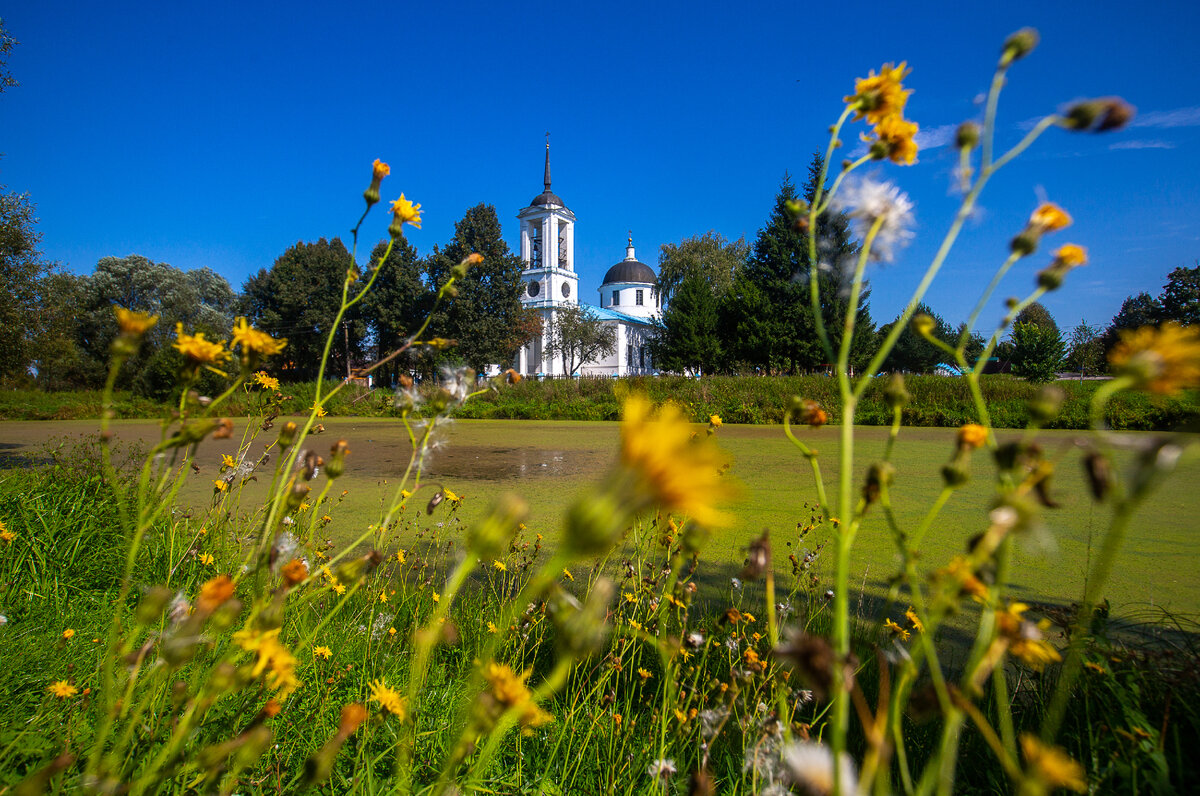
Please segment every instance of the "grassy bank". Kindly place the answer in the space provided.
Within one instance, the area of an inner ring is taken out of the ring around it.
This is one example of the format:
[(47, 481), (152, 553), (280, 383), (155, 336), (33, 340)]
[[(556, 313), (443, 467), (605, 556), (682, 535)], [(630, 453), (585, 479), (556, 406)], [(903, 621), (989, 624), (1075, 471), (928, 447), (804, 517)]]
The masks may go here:
[[(686, 406), (694, 421), (701, 422), (714, 413), (730, 424), (779, 424), (793, 395), (820, 402), (834, 419), (841, 410), (835, 380), (822, 376), (756, 378), (719, 376), (696, 379), (674, 377), (525, 381), (498, 392), (479, 395), (460, 410), (461, 418), (543, 420), (617, 420), (622, 396), (633, 390), (643, 392), (656, 402), (672, 399)], [(1107, 405), (1104, 416), (1110, 428), (1121, 430), (1169, 431), (1195, 421), (1200, 412), (1200, 391), (1190, 390), (1175, 398), (1161, 398), (1133, 392), (1120, 392)], [(953, 427), (980, 420), (973, 412), (968, 386), (964, 379), (916, 375), (905, 380), (914, 400), (904, 409), (903, 423), (908, 426)], [(0, 391), (0, 420), (58, 420), (99, 418), (101, 407), (99, 391), (48, 393), (36, 391)], [(1040, 388), (1009, 376), (989, 376), (980, 382), (995, 428), (1024, 428), (1029, 422), (1029, 402), (1038, 395)], [(333, 416), (381, 417), (394, 414), (388, 390), (351, 387), (338, 394), (324, 408)], [(1064, 394), (1062, 410), (1046, 428), (1087, 429), (1091, 399), (1102, 381), (1062, 381), (1055, 384)], [(890, 425), (892, 415), (883, 398), (883, 378), (865, 393), (857, 418), (862, 425)], [(170, 408), (126, 393), (117, 393), (114, 409), (118, 418), (158, 418)], [(311, 405), (315, 383), (284, 385), (282, 390), (296, 413)], [(254, 414), (261, 400), (252, 390), (227, 404), (228, 415)]]

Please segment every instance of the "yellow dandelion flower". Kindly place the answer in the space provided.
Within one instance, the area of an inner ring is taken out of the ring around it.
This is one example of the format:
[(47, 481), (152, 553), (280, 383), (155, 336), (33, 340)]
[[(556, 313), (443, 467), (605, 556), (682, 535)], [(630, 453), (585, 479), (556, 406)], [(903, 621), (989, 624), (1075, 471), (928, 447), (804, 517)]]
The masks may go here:
[(1055, 264), (1067, 267), (1075, 267), (1087, 264), (1087, 253), (1085, 248), (1074, 244), (1065, 244), (1054, 252), (1054, 258)]
[(331, 584), (331, 588), (336, 594), (340, 596), (346, 594), (346, 586), (339, 581), (335, 580)]
[(205, 339), (204, 333), (200, 332), (193, 335), (184, 334), (182, 323), (176, 323), (176, 342), (172, 345), (187, 357), (194, 364), (216, 364), (229, 358), (230, 354), (225, 348), (224, 341), (210, 341)]
[(718, 428), (722, 426), (722, 421), (719, 416), (714, 414), (710, 416), (709, 420), (711, 427)]
[(1186, 388), (1200, 384), (1200, 326), (1184, 327), (1169, 321), (1158, 328), (1144, 327), (1134, 331), (1122, 331), (1119, 341), (1108, 357), (1116, 373), (1134, 378), (1136, 388), (1163, 395), (1173, 395)]
[(919, 129), (918, 125), (897, 115), (892, 115), (882, 119), (873, 129), (873, 137), (864, 135), (862, 139), (870, 145), (872, 154), (878, 159), (886, 158), (899, 165), (912, 165), (916, 160), (918, 148), (914, 138)]
[(227, 575), (221, 574), (207, 581), (202, 586), (196, 600), (196, 607), (198, 611), (207, 614), (211, 613), (219, 608), (233, 596), (235, 589), (232, 579)]
[(407, 701), (395, 690), (387, 686), (383, 679), (379, 679), (369, 685), (372, 699), (380, 704), (385, 711), (403, 720), (407, 713)]
[(619, 713), (614, 713), (612, 716), (612, 721), (616, 727), (620, 727), (623, 721), (623, 716)]
[(211, 554), (207, 553), (203, 553), (199, 555), (198, 559), (201, 564), (205, 566), (209, 566), (213, 564), (215, 560)]
[(1050, 788), (1064, 788), (1083, 793), (1087, 791), (1087, 779), (1083, 766), (1058, 747), (1045, 745), (1033, 735), (1024, 732), (1020, 737), (1021, 748), (1028, 767), (1029, 775)]
[(257, 371), (254, 376), (254, 383), (268, 390), (277, 390), (281, 384), (278, 379), (270, 376), (263, 371)]
[(493, 622), (489, 621), (487, 624), (487, 629), (488, 633), (493, 634), (497, 634), (498, 630), (497, 626)]
[(461, 502), (462, 498), (455, 493), (448, 489), (443, 490), (444, 499), (452, 503), (457, 504)]
[(229, 485), (227, 481), (223, 479), (218, 479), (213, 482), (215, 491), (222, 493), (226, 491)]
[(297, 510), (298, 513), (302, 513), (306, 511), (311, 508), (310, 504), (306, 502), (302, 501)]
[(4, 527), (3, 523), (0, 523), (0, 540), (3, 540), (5, 543), (10, 544), (15, 540), (16, 534), (5, 527)]
[(654, 417), (650, 402), (644, 396), (634, 395), (624, 402), (624, 418), (621, 424), (621, 459), (626, 467), (638, 474), (641, 488), (646, 490), (652, 501), (666, 511), (690, 515), (694, 521), (703, 526), (720, 526), (729, 524), (731, 518), (715, 508), (718, 502), (733, 495), (730, 482), (721, 475), (721, 458), (715, 447), (702, 440), (692, 441), (692, 429), (676, 404), (665, 404)]
[(158, 322), (159, 316), (137, 311), (132, 311), (122, 307), (114, 305), (114, 310), (119, 328), (122, 334), (139, 337), (144, 334)]
[(265, 356), (271, 356), (279, 353), (287, 346), (287, 340), (283, 338), (273, 338), (266, 332), (253, 328), (245, 317), (238, 317), (233, 327), (231, 345), (241, 345), (243, 355), (255, 354)]
[(421, 229), (421, 205), (413, 203), (405, 198), (403, 192), (399, 199), (392, 202), (392, 211), (394, 218), (394, 224), (397, 226), (407, 223), (418, 229)]
[(222, 454), (222, 467), (227, 469), (231, 469), (236, 468), (237, 464), (233, 457), (228, 454)]
[(390, 600), (386, 592), (387, 591), (381, 591), (379, 597), (379, 603), (386, 603)]
[(390, 637), (394, 637), (397, 633), (396, 627), (392, 626), (394, 627), (389, 627), (388, 634)]
[(572, 582), (574, 581), (574, 577), (568, 568), (563, 568), (563, 577), (567, 580)]
[(440, 594), (435, 591), (432, 594), (432, 599), (435, 604), (440, 604)]
[(396, 552), (395, 557), (398, 564), (404, 564), (406, 561), (406, 550), (401, 549)]
[(642, 631), (643, 625), (637, 621), (632, 618), (628, 620), (629, 625), (636, 631)]
[(903, 641), (908, 641), (911, 635), (908, 630), (905, 629), (889, 618), (885, 618), (885, 628)]
[(373, 180), (381, 180), (390, 174), (390, 168), (388, 164), (377, 158), (373, 163)]
[(79, 691), (76, 687), (66, 680), (61, 680), (52, 683), (48, 686), (48, 690), (54, 697), (62, 699), (75, 696)]
[(1073, 221), (1072, 217), (1064, 210), (1054, 203), (1045, 202), (1036, 209), (1030, 217), (1029, 225), (1043, 232), (1051, 232), (1060, 230), (1070, 225)]
[(518, 676), (508, 665), (490, 662), (484, 667), (483, 676), (488, 684), (487, 698), (503, 711), (516, 710), (521, 726), (528, 728), (539, 726), (552, 720), (552, 716), (539, 708), (525, 683), (531, 673), (530, 669)]
[(914, 609), (911, 606), (906, 609), (905, 615), (914, 628), (918, 632), (924, 632), (924, 626)]
[(975, 449), (979, 448), (985, 444), (988, 438), (988, 429), (981, 425), (972, 423), (964, 425), (958, 430), (957, 437), (957, 443), (960, 448), (971, 449)]
[(256, 678), (265, 675), (264, 681), (267, 687), (279, 692), (278, 696), (280, 700), (286, 699), (300, 684), (295, 675), (296, 660), (288, 648), (277, 639), (281, 629), (261, 630), (245, 628), (234, 634), (233, 641), (245, 651), (255, 654), (256, 660), (249, 676)]
[(902, 113), (908, 97), (912, 92), (903, 88), (901, 81), (912, 71), (907, 68), (906, 62), (901, 62), (898, 67), (889, 62), (883, 65), (878, 76), (872, 69), (867, 78), (857, 78), (855, 84), (855, 93), (844, 98), (844, 102), (859, 104), (852, 120), (857, 121), (865, 116), (869, 124), (875, 125), (890, 115)]
[(316, 409), (316, 417), (325, 417), (328, 413), (326, 409), (319, 405)]
[(653, 676), (648, 670), (638, 667), (637, 672), (638, 676), (642, 678), (643, 682), (649, 679)]
[(332, 656), (332, 652), (330, 648), (326, 646), (315, 646), (313, 652), (314, 656), (329, 660)]
[(997, 613), (997, 628), (1001, 637), (1007, 642), (1009, 653), (1037, 671), (1041, 671), (1047, 664), (1061, 661), (1061, 655), (1050, 643), (1044, 640), (1043, 633), (1049, 626), (1048, 619), (1036, 625), (1022, 616), (1029, 606), (1020, 602), (1011, 602), (1006, 609)]
[(68, 640), (74, 637), (75, 633), (75, 630), (71, 628), (66, 628), (62, 633), (62, 638)]
[(493, 568), (500, 572), (506, 572), (507, 568), (505, 562), (498, 560), (493, 560)]
[(757, 620), (754, 615), (748, 612), (741, 612), (742, 620), (748, 623), (753, 623)]
[(623, 598), (626, 603), (632, 604), (637, 602), (637, 597), (633, 593), (623, 592)]

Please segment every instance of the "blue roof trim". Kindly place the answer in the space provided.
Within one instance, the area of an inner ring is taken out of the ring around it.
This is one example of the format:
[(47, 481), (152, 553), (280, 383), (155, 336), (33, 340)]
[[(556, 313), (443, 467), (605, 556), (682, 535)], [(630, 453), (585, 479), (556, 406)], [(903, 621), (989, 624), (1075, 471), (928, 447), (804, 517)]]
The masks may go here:
[(619, 321), (639, 325), (650, 326), (654, 325), (649, 320), (628, 315), (608, 308), (591, 305), (584, 305), (589, 310), (600, 320), (608, 320)]

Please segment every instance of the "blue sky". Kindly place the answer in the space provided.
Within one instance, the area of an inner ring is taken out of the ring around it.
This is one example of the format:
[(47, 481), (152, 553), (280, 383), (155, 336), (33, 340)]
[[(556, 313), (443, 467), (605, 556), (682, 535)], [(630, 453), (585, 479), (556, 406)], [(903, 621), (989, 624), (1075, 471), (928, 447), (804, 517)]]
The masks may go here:
[[(977, 117), (1002, 38), (1020, 26), (1036, 26), (1043, 39), (1036, 53), (1015, 66), (1001, 104), (1000, 147), (1017, 141), (1026, 122), (1081, 96), (1121, 95), (1139, 108), (1132, 128), (1102, 137), (1051, 130), (1027, 155), (996, 176), (927, 300), (951, 322), (963, 320), (1016, 232), (1043, 195), (1068, 208), (1077, 223), (1050, 242), (1086, 245), (1093, 262), (1045, 302), (1061, 325), (1108, 322), (1125, 296), (1143, 290), (1157, 294), (1170, 270), (1200, 258), (1200, 98), (1194, 87), (1200, 3), (1033, 2), (928, 4), (484, 3), (431, 4), (91, 3), (44, 0), (8, 9), (4, 23), (18, 42), (8, 66), (22, 85), (0, 96), (0, 182), (36, 201), (45, 254), (76, 272), (90, 272), (100, 257), (136, 253), (186, 269), (208, 265), (237, 287), (297, 241), (345, 234), (358, 216), (373, 157), (391, 163), (384, 199), (403, 193), (425, 206), (425, 224), (409, 238), (423, 254), (448, 240), (465, 209), (481, 201), (496, 205), (510, 246), (517, 243), (516, 213), (541, 191), (543, 133), (552, 132), (554, 189), (578, 216), (576, 257), (584, 296), (593, 300), (605, 269), (623, 257), (626, 229), (632, 229), (640, 260), (657, 265), (659, 245), (711, 230), (752, 241), (768, 215), (785, 170), (800, 181), (857, 78), (886, 61), (910, 62), (908, 115), (923, 127), (926, 145), (914, 167), (881, 166), (870, 173), (896, 181), (916, 202), (917, 238), (892, 264), (872, 271), (872, 313), (879, 323), (895, 317), (940, 241), (958, 200), (950, 188), (954, 154), (944, 144), (959, 121)], [(1003, 296), (1025, 294), (1049, 247), (1012, 271), (985, 318), (999, 318)], [(367, 246), (387, 232), (380, 212), (367, 225)]]

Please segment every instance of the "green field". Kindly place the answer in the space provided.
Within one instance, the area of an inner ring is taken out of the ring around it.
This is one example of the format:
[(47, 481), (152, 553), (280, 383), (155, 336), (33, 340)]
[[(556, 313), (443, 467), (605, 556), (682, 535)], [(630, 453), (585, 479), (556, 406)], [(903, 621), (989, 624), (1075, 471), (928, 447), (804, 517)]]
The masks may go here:
[[(487, 420), (452, 423), (424, 476), (424, 485), (443, 485), (465, 498), (458, 516), (467, 523), (483, 514), (498, 494), (508, 490), (522, 495), (531, 505), (530, 532), (542, 533), (552, 546), (560, 533), (560, 517), (570, 501), (604, 473), (616, 454), (617, 423), (601, 422)], [(744, 545), (765, 528), (771, 531), (777, 567), (788, 572), (787, 553), (829, 540), (829, 532), (819, 528), (799, 544), (796, 525), (808, 523), (815, 494), (808, 465), (777, 427), (726, 425), (719, 431), (719, 440), (732, 459), (731, 475), (741, 483), (742, 499), (734, 506), (737, 524), (714, 535), (704, 554), (707, 585), (725, 587), (740, 565)], [(1195, 537), (1200, 496), (1191, 486), (1200, 482), (1200, 462), (1187, 458), (1140, 512), (1107, 590), (1116, 615), (1147, 620), (1160, 618), (1162, 609), (1185, 618), (1200, 613), (1200, 542)], [(1043, 528), (1022, 538), (1014, 571), (1014, 589), (1025, 600), (1066, 604), (1080, 597), (1092, 543), (1107, 525), (1108, 509), (1088, 498), (1076, 443), (1080, 432), (1044, 431), (1038, 438), (1050, 457), (1060, 459), (1052, 493), (1062, 506), (1045, 512)], [(336, 543), (351, 540), (379, 516), (380, 500), (397, 488), (408, 459), (408, 441), (402, 425), (395, 420), (368, 418), (326, 418), (327, 434), (309, 440), (320, 453), (337, 438), (348, 439), (352, 452), (339, 487), (349, 491), (341, 503), (327, 510), (333, 518), (327, 533)], [(954, 437), (951, 429), (905, 429), (894, 459), (898, 469), (893, 498), (902, 527), (914, 527), (941, 488), (939, 469), (950, 455)], [(990, 497), (991, 463), (979, 452), (971, 483), (953, 496), (923, 544), (925, 571), (941, 566), (983, 528)], [(869, 515), (855, 545), (853, 581), (878, 594), (896, 569), (895, 549), (879, 513)], [(95, 429), (90, 420), (46, 423), (10, 422), (0, 425), (0, 451), (11, 465), (37, 459), (49, 438), (76, 438)], [(197, 454), (202, 470), (189, 481), (181, 500), (199, 509), (209, 503), (222, 454), (234, 454), (241, 427), (231, 440), (206, 440)], [(836, 428), (803, 432), (820, 454), (827, 488), (834, 489), (838, 448)], [(882, 451), (886, 428), (864, 427), (857, 430), (858, 460), (863, 468)], [(121, 441), (157, 439), (157, 424), (141, 421), (117, 421), (116, 434)], [(248, 484), (240, 504), (250, 509), (266, 491), (266, 480)], [(417, 522), (427, 527), (445, 519), (443, 510), (429, 517), (416, 510)], [(1118, 436), (1129, 442), (1147, 436), (1128, 432)], [(818, 557), (818, 572), (832, 565)]]

